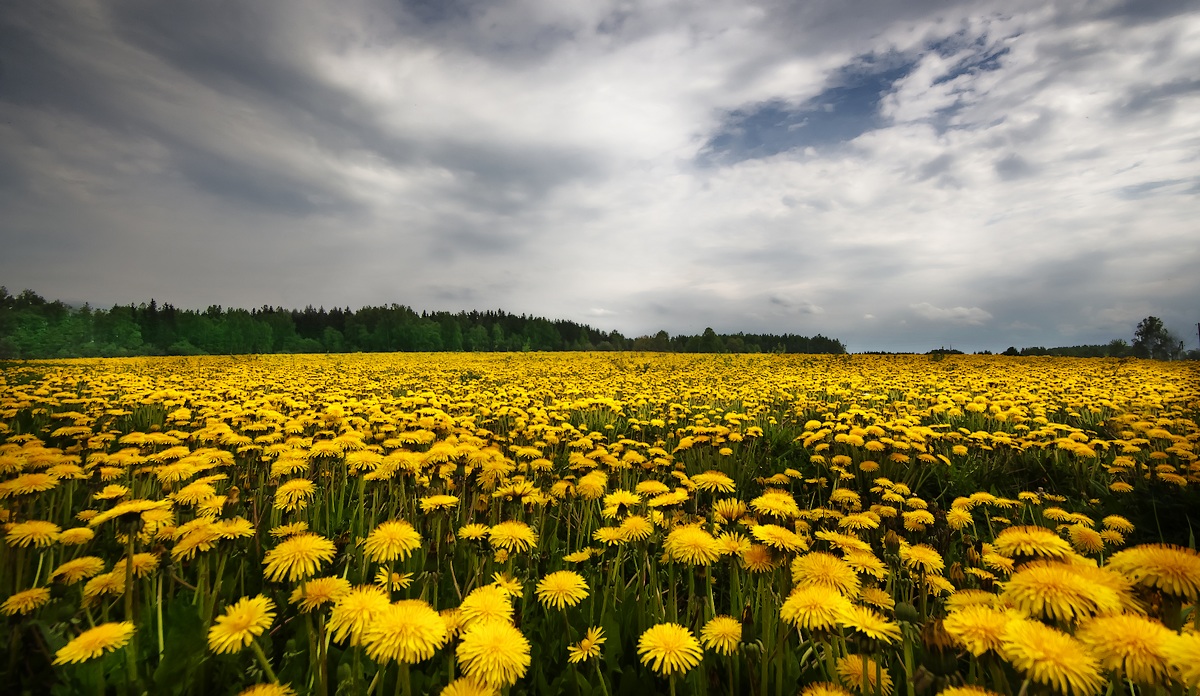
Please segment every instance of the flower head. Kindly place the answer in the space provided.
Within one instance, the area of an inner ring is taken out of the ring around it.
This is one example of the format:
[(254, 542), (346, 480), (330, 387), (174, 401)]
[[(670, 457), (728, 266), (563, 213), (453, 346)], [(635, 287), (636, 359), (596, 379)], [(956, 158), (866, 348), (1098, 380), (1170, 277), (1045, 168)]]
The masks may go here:
[(891, 695), (893, 683), (888, 670), (866, 655), (848, 654), (837, 661), (836, 670), (840, 679), (851, 688), (861, 694), (872, 694), (877, 693), (886, 696)]
[(821, 585), (813, 585), (798, 588), (791, 593), (780, 608), (780, 617), (795, 627), (813, 630), (831, 629), (837, 625), (840, 617), (850, 609), (850, 601), (843, 595), (834, 589)]
[(456, 652), (459, 666), (466, 676), (494, 687), (500, 687), (512, 685), (525, 674), (531, 662), (529, 642), (519, 630), (506, 621), (486, 620), (473, 624), (464, 631)]
[(11, 525), (6, 535), (6, 541), (14, 546), (25, 547), (32, 545), (36, 547), (43, 547), (48, 546), (58, 539), (62, 529), (52, 522), (37, 520), (32, 520)]
[(731, 655), (737, 650), (742, 638), (742, 622), (732, 617), (725, 615), (719, 615), (707, 622), (701, 631), (700, 638), (706, 648), (712, 649), (722, 655)]
[(351, 645), (361, 645), (363, 634), (377, 616), (390, 605), (389, 597), (383, 589), (373, 586), (359, 586), (348, 591), (336, 600), (330, 615), (329, 627), (333, 634), (333, 639), (340, 642), (350, 637)]
[(511, 620), (513, 610), (508, 591), (495, 585), (485, 585), (472, 590), (463, 600), (460, 605), (465, 625), (469, 625), (479, 621), (497, 620), (506, 621)]
[(584, 638), (579, 642), (568, 647), (568, 663), (576, 664), (591, 658), (600, 657), (601, 649), (606, 640), (602, 627), (590, 627), (586, 633)]
[(1120, 551), (1111, 557), (1105, 566), (1142, 585), (1157, 588), (1162, 592), (1195, 602), (1200, 596), (1200, 553), (1194, 550), (1167, 544), (1147, 544)]
[(271, 581), (279, 581), (285, 578), (290, 581), (294, 581), (315, 575), (322, 565), (332, 560), (335, 554), (335, 546), (333, 542), (319, 535), (312, 533), (303, 533), (289, 537), (264, 555), (265, 574)]
[(406, 559), (413, 551), (421, 546), (422, 542), (421, 536), (410, 523), (402, 520), (398, 521), (393, 520), (378, 525), (367, 538), (364, 547), (365, 552), (372, 561), (379, 562), (391, 562), (397, 559)]
[(1169, 669), (1166, 651), (1168, 644), (1175, 634), (1159, 623), (1140, 616), (1123, 614), (1090, 619), (1081, 625), (1075, 635), (1084, 645), (1088, 646), (1104, 668), (1142, 684), (1164, 683), (1169, 680)]
[(527, 524), (517, 521), (506, 521), (493, 526), (489, 531), (489, 541), (493, 547), (510, 552), (525, 552), (537, 546), (537, 535)]
[(344, 578), (333, 576), (334, 577), (313, 578), (308, 580), (294, 590), (289, 598), (289, 602), (298, 606), (301, 612), (307, 613), (326, 604), (333, 603), (351, 591), (351, 583)]
[(668, 534), (664, 542), (664, 550), (673, 561), (682, 562), (691, 565), (708, 566), (721, 556), (721, 546), (713, 536), (697, 525), (686, 525), (677, 527)]
[(19, 614), (28, 614), (39, 608), (48, 602), (50, 598), (50, 588), (37, 587), (15, 593), (6, 599), (0, 607), (0, 611), (8, 616)]
[(689, 629), (674, 623), (661, 623), (646, 630), (640, 637), (637, 650), (641, 658), (641, 662), (664, 676), (685, 672), (698, 665), (702, 657), (702, 646)]
[(121, 648), (130, 642), (135, 630), (134, 623), (126, 621), (100, 624), (82, 633), (58, 650), (53, 663), (59, 665), (70, 663), (80, 663), (98, 657), (107, 652)]
[(234, 653), (249, 645), (255, 637), (262, 634), (273, 622), (275, 615), (274, 611), (275, 605), (270, 599), (262, 595), (252, 597), (245, 597), (227, 608), (224, 615), (217, 617), (208, 634), (209, 648), (218, 653)]
[(420, 662), (431, 657), (435, 651), (446, 643), (449, 638), (445, 622), (439, 613), (423, 600), (403, 600), (389, 605), (376, 614), (362, 635), (362, 642), (369, 656), (377, 662), (387, 662), (393, 660), (406, 663)]
[(551, 573), (544, 577), (538, 584), (536, 589), (539, 600), (544, 604), (561, 610), (566, 606), (576, 606), (581, 601), (588, 596), (589, 587), (583, 577), (574, 571), (564, 570)]
[(791, 572), (793, 583), (798, 587), (823, 586), (848, 596), (854, 596), (858, 594), (860, 583), (859, 577), (853, 568), (842, 559), (827, 552), (812, 552), (795, 558), (791, 564)]
[(1078, 640), (1058, 630), (1036, 621), (1016, 619), (1010, 622), (1000, 647), (1001, 656), (1020, 671), (1035, 682), (1050, 686), (1061, 693), (1087, 695), (1098, 693), (1104, 683), (1097, 661)]
[(50, 580), (59, 579), (67, 585), (74, 584), (82, 580), (93, 577), (103, 572), (106, 565), (104, 560), (95, 556), (83, 556), (60, 564), (50, 575)]

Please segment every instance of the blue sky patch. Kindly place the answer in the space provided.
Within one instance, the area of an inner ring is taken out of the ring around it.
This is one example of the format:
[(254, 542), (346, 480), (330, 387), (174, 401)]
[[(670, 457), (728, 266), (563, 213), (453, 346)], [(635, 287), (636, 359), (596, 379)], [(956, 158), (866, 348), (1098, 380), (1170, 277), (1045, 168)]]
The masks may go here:
[(915, 64), (914, 60), (893, 55), (882, 56), (866, 55), (845, 66), (832, 76), (825, 91), (799, 106), (792, 106), (781, 100), (766, 101), (729, 112), (715, 135), (710, 138), (699, 158), (705, 165), (727, 165), (750, 159), (764, 158), (802, 147), (824, 147), (843, 143), (882, 125), (879, 109), (880, 102), (896, 82), (907, 74)]

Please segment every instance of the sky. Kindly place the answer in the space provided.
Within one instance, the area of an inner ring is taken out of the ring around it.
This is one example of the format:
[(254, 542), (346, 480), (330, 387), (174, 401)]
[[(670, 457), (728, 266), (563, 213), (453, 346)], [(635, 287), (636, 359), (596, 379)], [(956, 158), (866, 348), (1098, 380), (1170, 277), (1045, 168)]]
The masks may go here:
[(1200, 8), (1182, 0), (1081, 1), (645, 0), (419, 0), (405, 1), (14, 0), (0, 4), (0, 285), (100, 307), (155, 300), (186, 308), (408, 305), (418, 310), (495, 309), (577, 321), (626, 334), (770, 332), (837, 337), (852, 351), (996, 350), (1130, 340), (1138, 320), (1153, 314), (1194, 348), (1200, 308)]

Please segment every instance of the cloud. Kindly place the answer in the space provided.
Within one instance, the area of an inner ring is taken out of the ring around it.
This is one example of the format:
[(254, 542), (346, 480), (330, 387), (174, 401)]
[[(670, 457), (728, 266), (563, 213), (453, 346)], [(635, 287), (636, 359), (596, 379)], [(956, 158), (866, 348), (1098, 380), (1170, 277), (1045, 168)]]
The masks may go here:
[[(1190, 325), (1200, 282), (1193, 224), (1200, 211), (1193, 147), (1200, 128), (1200, 85), (1195, 78), (1200, 12), (1181, 2), (852, 2), (554, 3), (543, 0), (433, 3), (350, 0), (336, 9), (311, 0), (220, 7), (199, 0), (52, 0), (6, 6), (0, 16), (0, 269), (7, 285), (100, 304), (156, 299), (182, 306), (407, 304), (422, 310), (489, 308), (582, 320), (626, 333), (774, 331), (836, 336), (855, 349), (927, 350), (935, 344), (1003, 350), (1016, 326), (1030, 346), (1128, 338), (1137, 320), (1152, 313), (1174, 327)], [(928, 301), (954, 297), (949, 309)]]
[(928, 320), (938, 322), (946, 322), (971, 325), (981, 325), (993, 318), (989, 312), (977, 307), (966, 307), (940, 308), (927, 302), (923, 302), (909, 306), (917, 315)]

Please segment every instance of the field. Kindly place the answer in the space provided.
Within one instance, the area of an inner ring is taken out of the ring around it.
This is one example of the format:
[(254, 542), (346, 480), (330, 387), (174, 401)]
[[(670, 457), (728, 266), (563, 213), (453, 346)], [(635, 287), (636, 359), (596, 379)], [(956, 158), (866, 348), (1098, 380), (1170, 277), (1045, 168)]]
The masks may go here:
[(1200, 518), (1200, 375), (1194, 363), (973, 356), (732, 356), (516, 353), (166, 358), (10, 363), (0, 373), (0, 592), (9, 648), (0, 675), (13, 693), (296, 694), (424, 693), (679, 694), (1195, 693), (1200, 683), (1200, 555), (1193, 549)]

